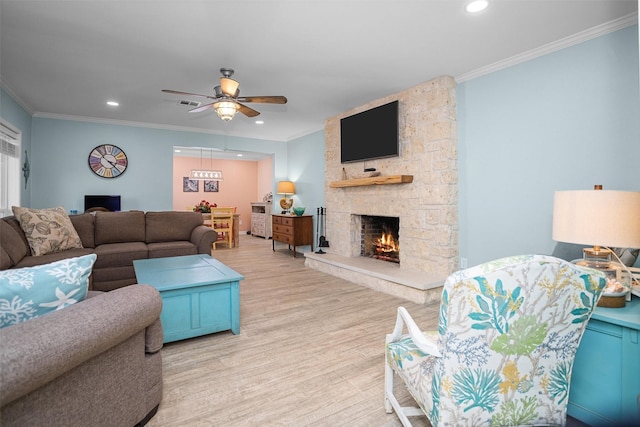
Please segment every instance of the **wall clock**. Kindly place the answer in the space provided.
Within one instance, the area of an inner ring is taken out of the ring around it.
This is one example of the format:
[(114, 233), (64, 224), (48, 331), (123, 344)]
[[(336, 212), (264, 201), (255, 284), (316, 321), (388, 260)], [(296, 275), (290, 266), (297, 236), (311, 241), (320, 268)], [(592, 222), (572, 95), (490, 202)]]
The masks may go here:
[(89, 166), (96, 175), (106, 178), (115, 178), (124, 173), (128, 165), (128, 160), (124, 151), (115, 145), (107, 144), (103, 144), (94, 148), (89, 155), (88, 160)]

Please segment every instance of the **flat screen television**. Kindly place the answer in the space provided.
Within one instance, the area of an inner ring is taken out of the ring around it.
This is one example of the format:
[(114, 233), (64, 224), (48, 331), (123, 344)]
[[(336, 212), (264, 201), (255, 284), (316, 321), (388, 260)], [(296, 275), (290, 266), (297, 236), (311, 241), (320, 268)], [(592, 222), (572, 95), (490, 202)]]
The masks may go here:
[(399, 156), (398, 131), (398, 100), (342, 119), (340, 123), (341, 137), (341, 163), (347, 163), (395, 156)]
[(116, 212), (121, 210), (121, 195), (84, 195), (84, 207), (85, 211), (91, 208), (100, 207), (108, 209), (110, 211)]

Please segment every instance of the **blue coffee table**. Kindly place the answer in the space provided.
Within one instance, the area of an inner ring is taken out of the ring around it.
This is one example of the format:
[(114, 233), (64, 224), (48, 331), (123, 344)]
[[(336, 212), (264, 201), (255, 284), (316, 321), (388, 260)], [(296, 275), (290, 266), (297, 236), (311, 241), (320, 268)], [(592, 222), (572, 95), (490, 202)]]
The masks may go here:
[(199, 336), (230, 329), (235, 335), (240, 333), (239, 282), (245, 277), (208, 255), (195, 255), (137, 260), (133, 262), (138, 283), (150, 284), (160, 291), (163, 302), (161, 317), (165, 343)]

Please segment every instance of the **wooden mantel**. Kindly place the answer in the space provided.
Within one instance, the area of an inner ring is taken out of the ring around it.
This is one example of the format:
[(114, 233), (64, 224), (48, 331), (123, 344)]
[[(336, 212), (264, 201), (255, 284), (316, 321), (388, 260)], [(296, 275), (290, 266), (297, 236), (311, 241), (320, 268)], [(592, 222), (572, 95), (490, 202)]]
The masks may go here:
[(381, 176), (361, 178), (352, 179), (330, 182), (330, 188), (340, 188), (361, 186), (382, 185), (399, 184), (412, 183), (413, 179), (413, 175), (392, 175), (388, 176)]

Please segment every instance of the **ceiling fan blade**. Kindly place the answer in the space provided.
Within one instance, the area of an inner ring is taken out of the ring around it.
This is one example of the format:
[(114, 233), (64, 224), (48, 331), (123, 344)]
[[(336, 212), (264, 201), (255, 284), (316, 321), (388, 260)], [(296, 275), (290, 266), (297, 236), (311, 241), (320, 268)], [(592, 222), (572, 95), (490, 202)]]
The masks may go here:
[(216, 97), (205, 95), (193, 93), (179, 91), (163, 89), (162, 92), (167, 93), (179, 95), (197, 96), (212, 99), (217, 99)]
[(190, 113), (197, 113), (205, 110), (209, 108), (211, 108), (214, 103), (208, 103), (210, 104), (206, 104), (199, 107), (194, 108), (188, 111)]
[(247, 96), (245, 97), (238, 97), (237, 100), (241, 102), (261, 103), (282, 104), (286, 104), (288, 99), (284, 96)]
[(234, 97), (235, 96), (238, 89), (239, 83), (236, 81), (230, 78), (226, 77), (221, 77), (220, 80), (220, 86), (223, 93), (224, 94), (230, 97)]
[(257, 116), (261, 113), (251, 108), (239, 103), (236, 104), (239, 106), (239, 111), (243, 114), (248, 117), (255, 117)]

